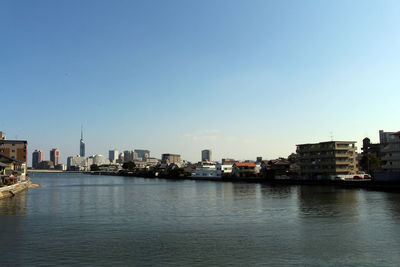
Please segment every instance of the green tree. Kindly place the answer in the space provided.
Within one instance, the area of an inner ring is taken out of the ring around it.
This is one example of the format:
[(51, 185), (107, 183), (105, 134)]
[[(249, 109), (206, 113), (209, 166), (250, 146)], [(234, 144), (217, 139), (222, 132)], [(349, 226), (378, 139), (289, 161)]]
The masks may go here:
[(93, 171), (99, 171), (100, 170), (98, 166), (96, 164), (92, 164), (90, 167), (90, 170)]
[(360, 166), (362, 169), (363, 170), (367, 172), (373, 172), (381, 167), (381, 160), (374, 154), (369, 154), (368, 157), (365, 155), (361, 158), (360, 162)]
[(135, 169), (136, 166), (134, 162), (125, 162), (122, 166), (123, 169), (126, 169), (131, 171)]
[(295, 153), (293, 153), (289, 155), (287, 159), (290, 163), (296, 163), (297, 159), (298, 159), (298, 155)]

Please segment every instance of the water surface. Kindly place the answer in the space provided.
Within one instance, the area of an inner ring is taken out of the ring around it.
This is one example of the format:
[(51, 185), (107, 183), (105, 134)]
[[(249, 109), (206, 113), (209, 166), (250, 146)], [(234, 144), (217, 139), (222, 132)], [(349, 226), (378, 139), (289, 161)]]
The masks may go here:
[(79, 174), (35, 173), (30, 176), (34, 182), (41, 184), (41, 189), (31, 189), (11, 199), (0, 200), (0, 244), (2, 248), (0, 259), (2, 265), (129, 265), (144, 266), (149, 265), (170, 266), (247, 265), (258, 266), (262, 265), (365, 266), (398, 266), (400, 262), (400, 194), (330, 187), (306, 186), (273, 186), (258, 184), (198, 181), (179, 181), (125, 177), (95, 176)]

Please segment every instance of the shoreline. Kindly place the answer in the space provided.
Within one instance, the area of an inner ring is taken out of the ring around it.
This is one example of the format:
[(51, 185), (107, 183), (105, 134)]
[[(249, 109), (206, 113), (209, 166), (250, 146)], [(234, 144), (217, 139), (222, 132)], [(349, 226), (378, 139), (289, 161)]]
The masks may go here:
[(41, 186), (34, 184), (30, 181), (26, 181), (22, 182), (19, 182), (19, 183), (8, 186), (6, 186), (0, 187), (0, 201), (1, 199), (10, 198), (16, 196), (17, 194), (30, 188), (37, 188)]
[(42, 169), (44, 170), (40, 169), (29, 169), (28, 168), (27, 173), (62, 173), (66, 171), (58, 170), (52, 170)]
[(319, 186), (334, 186), (344, 188), (356, 188), (369, 190), (384, 191), (400, 192), (400, 182), (376, 181), (370, 179), (350, 180), (321, 180), (299, 179), (268, 179), (261, 177), (243, 177), (239, 178), (235, 177), (209, 178), (180, 177), (142, 176), (136, 174), (130, 173), (95, 172), (83, 172), (92, 175), (102, 175), (115, 176), (132, 177), (154, 179), (179, 180), (206, 181), (241, 183), (254, 183), (274, 185), (285, 185), (289, 186), (294, 185)]
[(165, 176), (143, 175), (131, 172), (106, 172), (102, 171), (96, 172), (69, 171), (51, 170), (30, 170), (27, 172), (36, 173), (79, 173), (93, 175), (119, 176), (126, 177), (155, 179), (176, 180), (206, 181), (239, 183), (257, 183), (261, 184), (290, 186), (294, 185), (317, 186), (333, 186), (343, 188), (356, 188), (368, 190), (396, 192), (400, 192), (400, 182), (391, 181), (375, 181), (370, 179), (350, 180), (323, 180), (297, 179), (292, 178), (290, 179), (269, 179), (261, 177), (224, 177), (220, 178), (210, 177), (204, 177), (200, 178), (183, 176), (177, 177)]

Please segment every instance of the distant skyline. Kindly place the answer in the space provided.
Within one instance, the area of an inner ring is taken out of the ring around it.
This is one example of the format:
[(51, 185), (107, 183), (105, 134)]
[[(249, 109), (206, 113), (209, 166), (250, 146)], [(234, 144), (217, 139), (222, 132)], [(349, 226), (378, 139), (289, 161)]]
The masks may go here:
[(378, 130), (399, 131), (400, 125), (397, 109), (400, 96), (400, 1), (394, 1), (175, 1), (76, 1), (5, 1), (0, 2), (0, 30), (2, 38), (0, 45), (0, 88), (3, 115), (0, 121), (0, 131), (4, 131), (7, 139), (24, 139), (28, 141), (29, 167), (33, 150), (38, 149), (45, 152), (45, 158), (53, 147), (60, 149), (61, 161), (66, 164), (66, 157), (79, 154), (80, 129), (83, 124), (86, 156), (99, 153), (107, 157), (109, 149), (127, 150), (149, 149), (152, 156), (159, 158), (162, 153), (178, 153), (186, 160), (199, 161), (202, 149), (211, 149), (215, 160), (219, 160), (223, 157), (243, 159), (286, 157), (296, 149), (295, 144), (334, 140), (356, 141), (359, 149), (364, 137), (368, 136), (372, 142), (378, 142)]

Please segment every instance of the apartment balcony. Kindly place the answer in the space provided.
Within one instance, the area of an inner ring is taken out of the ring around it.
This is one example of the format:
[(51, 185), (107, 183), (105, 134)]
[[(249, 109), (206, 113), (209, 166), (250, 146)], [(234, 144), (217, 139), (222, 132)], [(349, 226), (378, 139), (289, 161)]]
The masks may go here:
[(333, 150), (331, 153), (308, 153), (298, 157), (301, 159), (315, 159), (315, 160), (327, 158), (337, 158), (344, 157), (349, 158), (354, 156), (354, 151), (347, 151), (335, 152), (334, 154)]
[(400, 152), (400, 144), (391, 144), (386, 146), (380, 151), (383, 153), (398, 152)]
[(392, 164), (389, 163), (391, 162), (388, 162), (380, 167), (385, 170), (400, 170), (400, 162), (392, 162)]
[(300, 172), (304, 174), (325, 174), (323, 173), (330, 174), (339, 174), (337, 173), (344, 174), (351, 174), (355, 173), (355, 169), (351, 169), (347, 168), (349, 169), (301, 169)]
[(381, 160), (386, 161), (400, 161), (400, 153), (396, 153), (396, 154), (389, 155), (387, 154), (381, 157)]
[(329, 151), (333, 151), (336, 149), (333, 147), (311, 147), (307, 148), (300, 148), (302, 149), (297, 148), (296, 152), (299, 153), (307, 153), (312, 152)]
[(353, 147), (349, 146), (350, 147), (336, 147), (335, 150), (341, 151), (345, 150), (344, 151), (348, 150), (346, 151), (354, 151), (358, 148), (357, 147)]

